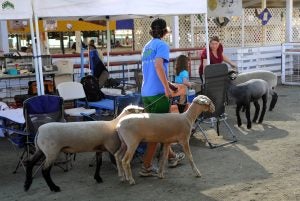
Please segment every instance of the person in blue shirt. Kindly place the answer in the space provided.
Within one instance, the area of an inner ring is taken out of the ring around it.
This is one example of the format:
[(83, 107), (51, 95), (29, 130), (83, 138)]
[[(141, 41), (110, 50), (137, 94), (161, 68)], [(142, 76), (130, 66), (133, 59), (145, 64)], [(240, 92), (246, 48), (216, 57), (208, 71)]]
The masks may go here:
[[(190, 82), (189, 81), (189, 71), (188, 73), (189, 65), (189, 61), (188, 57), (184, 55), (181, 55), (176, 58), (175, 67), (175, 83), (184, 85), (182, 86), (184, 87), (179, 87), (179, 91), (176, 93), (180, 95), (180, 99), (179, 103), (181, 104), (185, 104), (186, 102), (187, 89), (192, 87), (192, 83)], [(181, 89), (183, 90), (180, 90)]]
[[(142, 51), (142, 68), (143, 80), (141, 90), (142, 99), (146, 110), (149, 113), (168, 113), (170, 106), (169, 101), (169, 97), (171, 97), (171, 88), (170, 90), (167, 77), (168, 73), (169, 57), (169, 46), (162, 39), (168, 32), (166, 21), (162, 19), (158, 18), (153, 21), (151, 25), (150, 35), (153, 37), (144, 47)], [(157, 176), (157, 169), (153, 168), (152, 163), (153, 157), (156, 152), (157, 143), (147, 143), (147, 147), (144, 156), (142, 170), (138, 173), (142, 176)], [(175, 153), (170, 147), (169, 156), (169, 166), (175, 167), (185, 156), (184, 153)]]

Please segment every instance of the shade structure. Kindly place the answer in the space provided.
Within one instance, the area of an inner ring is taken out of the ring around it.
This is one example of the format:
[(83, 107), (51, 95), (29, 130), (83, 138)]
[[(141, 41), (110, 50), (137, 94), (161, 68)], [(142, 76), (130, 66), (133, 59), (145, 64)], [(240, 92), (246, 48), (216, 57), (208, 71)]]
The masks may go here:
[(32, 12), (32, 7), (31, 0), (8, 0), (0, 0), (0, 20), (13, 20), (24, 19), (28, 19), (32, 18), (33, 13)]
[[(34, 38), (33, 16), (33, 11), (32, 0), (0, 0), (0, 20), (28, 20), (29, 18), (31, 36)], [(36, 75), (37, 87), (38, 95), (44, 94), (43, 93), (44, 89), (41, 66), (42, 65), (38, 65), (37, 58), (37, 51), (35, 40), (32, 40), (33, 53), (34, 63)]]
[(69, 17), (100, 16), (104, 17), (106, 16), (110, 16), (110, 19), (126, 19), (132, 18), (135, 16), (150, 16), (175, 15), (179, 15), (194, 14), (207, 13), (207, 1), (192, 0), (188, 0), (184, 1), (180, 0), (154, 0), (150, 1), (144, 0), (132, 0), (128, 1), (120, 0), (91, 0), (87, 1), (77, 0), (51, 0), (51, 2), (48, 0), (34, 0), (35, 10), (36, 15), (40, 17)]

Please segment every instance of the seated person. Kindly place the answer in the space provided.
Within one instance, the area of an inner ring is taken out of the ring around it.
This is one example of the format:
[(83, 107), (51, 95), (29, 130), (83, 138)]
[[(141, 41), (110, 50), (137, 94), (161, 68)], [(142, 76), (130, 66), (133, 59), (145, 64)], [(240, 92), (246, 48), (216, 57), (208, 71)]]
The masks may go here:
[(189, 82), (189, 75), (188, 68), (189, 66), (188, 57), (184, 55), (181, 55), (176, 58), (175, 71), (175, 83), (177, 83), (178, 89), (178, 91), (174, 94), (171, 95), (177, 96), (175, 95), (180, 96), (179, 104), (184, 104), (186, 103), (187, 89), (191, 87), (192, 87), (193, 83), (191, 82)]

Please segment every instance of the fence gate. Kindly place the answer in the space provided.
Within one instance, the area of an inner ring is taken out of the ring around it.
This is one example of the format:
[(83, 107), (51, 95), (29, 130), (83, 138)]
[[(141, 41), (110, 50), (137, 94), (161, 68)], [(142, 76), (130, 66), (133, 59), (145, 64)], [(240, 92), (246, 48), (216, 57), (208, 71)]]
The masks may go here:
[(282, 44), (282, 67), (281, 78), (282, 84), (291, 85), (300, 85), (300, 43), (286, 43)]

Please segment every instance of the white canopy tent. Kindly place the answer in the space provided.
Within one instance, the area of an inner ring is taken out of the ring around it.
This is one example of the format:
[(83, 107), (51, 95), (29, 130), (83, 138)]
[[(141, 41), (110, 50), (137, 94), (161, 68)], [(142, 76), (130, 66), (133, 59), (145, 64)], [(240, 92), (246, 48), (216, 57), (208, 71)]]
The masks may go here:
[(28, 19), (32, 18), (33, 14), (32, 11), (31, 0), (13, 1), (0, 0), (0, 4), (2, 9), (0, 9), (0, 20), (13, 20), (24, 19)]
[[(208, 36), (207, 13), (207, 1), (191, 0), (181, 1), (183, 0), (154, 0), (150, 1), (142, 0), (132, 0), (128, 1), (120, 0), (91, 0), (87, 1), (77, 0), (51, 0), (51, 4), (48, 0), (32, 0), (36, 24), (39, 18), (58, 18), (62, 19), (73, 18), (82, 18), (86, 20), (106, 19), (108, 24), (111, 19), (115, 20), (120, 19), (127, 19), (139, 17), (162, 16), (167, 16), (185, 15), (194, 14), (205, 14), (206, 43), (208, 49)], [(38, 55), (40, 55), (40, 46), (39, 41), (37, 41)], [(39, 39), (39, 33), (38, 26), (36, 26), (36, 35)], [(109, 58), (109, 48), (110, 44), (108, 41), (108, 53), (107, 58)]]
[(8, 0), (0, 0), (1, 9), (0, 10), (0, 20), (29, 20), (31, 36), (32, 36), (33, 57), (36, 75), (37, 86), (39, 86), (38, 90), (38, 95), (42, 94), (43, 93), (40, 93), (44, 91), (43, 87), (44, 89), (43, 83), (39, 82), (43, 81), (42, 76), (42, 72), (41, 68), (42, 67), (37, 64), (37, 54), (37, 50), (34, 38), (33, 16), (32, 1), (30, 0), (24, 0), (20, 1), (14, 0), (6, 1)]
[(207, 5), (206, 1), (192, 0), (188, 0), (184, 1), (180, 0), (171, 0), (167, 1), (163, 0), (154, 0), (150, 1), (142, 0), (132, 0), (128, 1), (120, 0), (90, 0), (86, 1), (78, 0), (51, 0), (51, 4), (48, 0), (34, 0), (35, 10), (35, 14), (39, 17), (75, 17), (79, 16), (84, 17), (97, 16), (101, 16), (103, 17), (108, 16), (112, 19), (127, 19), (137, 15), (141, 16), (166, 15), (179, 15), (207, 13)]

